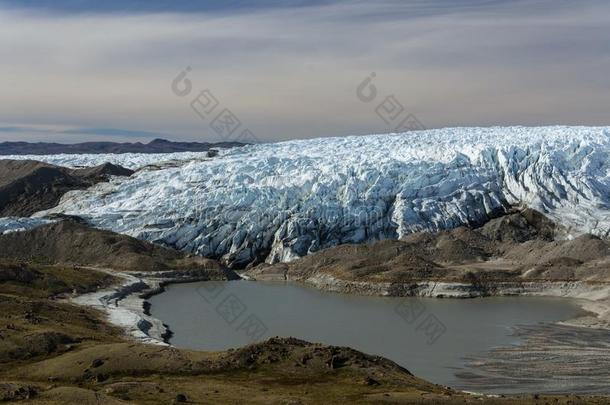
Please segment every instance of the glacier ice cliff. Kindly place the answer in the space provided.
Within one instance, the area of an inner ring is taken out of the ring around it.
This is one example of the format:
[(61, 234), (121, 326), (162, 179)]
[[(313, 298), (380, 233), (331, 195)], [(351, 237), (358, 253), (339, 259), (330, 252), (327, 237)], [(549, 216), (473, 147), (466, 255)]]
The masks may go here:
[[(610, 128), (590, 127), (496, 127), (492, 128), (454, 128), (395, 134), (325, 138), (246, 146), (225, 151), (212, 160), (194, 153), (173, 160), (173, 164), (139, 170), (131, 178), (116, 178), (83, 191), (68, 192), (54, 212), (83, 216), (96, 226), (211, 257), (221, 258), (234, 265), (244, 265), (253, 261), (286, 261), (337, 244), (362, 242), (386, 238), (398, 238), (415, 231), (432, 231), (482, 222), (514, 205), (528, 206), (543, 212), (566, 227), (571, 234), (590, 232), (606, 238), (610, 232)], [(36, 157), (51, 163), (93, 165), (105, 160), (132, 168), (152, 163), (157, 158), (126, 154), (122, 155), (58, 156)]]

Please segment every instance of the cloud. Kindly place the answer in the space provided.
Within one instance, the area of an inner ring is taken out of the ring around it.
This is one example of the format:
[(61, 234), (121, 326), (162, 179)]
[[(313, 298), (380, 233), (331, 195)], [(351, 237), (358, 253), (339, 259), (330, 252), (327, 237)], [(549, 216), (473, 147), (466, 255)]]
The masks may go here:
[[(131, 138), (135, 138), (142, 140), (157, 138), (165, 138), (172, 137), (167, 134), (156, 132), (109, 128), (69, 128), (58, 126), (51, 126), (39, 125), (35, 126), (21, 125), (13, 125), (9, 126), (0, 126), (0, 134), (4, 133), (9, 135), (8, 139), (18, 140), (31, 139), (36, 139), (48, 141), (53, 141), (59, 139), (63, 139), (67, 140), (89, 138), (97, 140), (102, 140), (109, 137), (118, 139)], [(10, 137), (11, 134), (19, 138)]]
[[(356, 99), (356, 86), (373, 71), (380, 97), (392, 94), (428, 127), (506, 124), (609, 124), (610, 72), (610, 4), (600, 0), (586, 0), (576, 3), (562, 0), (514, 1), (467, 0), (421, 0), (379, 2), (350, 1), (324, 2), (296, 7), (196, 10), (166, 9), (150, 12), (82, 10), (75, 14), (61, 9), (0, 8), (0, 88), (0, 122), (65, 125), (84, 128), (127, 128), (131, 131), (168, 133), (183, 139), (219, 140), (207, 121), (199, 118), (189, 107), (190, 98), (175, 97), (170, 88), (171, 80), (188, 65), (194, 68), (189, 75), (195, 90), (210, 89), (224, 108), (228, 108), (259, 138), (268, 140), (387, 131), (388, 127), (375, 113), (375, 103), (365, 104)], [(112, 133), (116, 137), (132, 135)]]
[(66, 134), (74, 134), (97, 135), (103, 136), (126, 137), (152, 138), (165, 137), (168, 135), (166, 134), (156, 132), (131, 130), (110, 128), (78, 128), (74, 129), (62, 131), (59, 133)]
[(0, 127), (0, 132), (9, 133), (15, 133), (24, 132), (25, 130), (24, 128), (18, 127)]
[(80, 0), (0, 0), (0, 4), (8, 6), (29, 8), (34, 10), (40, 9), (52, 12), (82, 13), (103, 12), (166, 12), (215, 12), (243, 10), (258, 10), (262, 8), (276, 8), (299, 7), (317, 5), (333, 2), (322, 0), (243, 0), (237, 1), (215, 0), (208, 0), (204, 1), (194, 0), (155, 1), (145, 0), (108, 0), (97, 2), (87, 2)]

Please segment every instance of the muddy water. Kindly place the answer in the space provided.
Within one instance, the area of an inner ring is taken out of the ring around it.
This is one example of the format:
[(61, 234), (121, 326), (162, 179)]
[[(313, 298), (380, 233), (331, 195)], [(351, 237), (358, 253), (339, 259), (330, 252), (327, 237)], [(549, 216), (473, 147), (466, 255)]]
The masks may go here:
[[(513, 334), (516, 326), (542, 325), (575, 317), (582, 312), (575, 303), (567, 299), (532, 297), (498, 297), (467, 300), (445, 299), (368, 297), (330, 293), (294, 284), (235, 281), (231, 282), (208, 282), (170, 285), (165, 293), (150, 298), (152, 315), (164, 321), (174, 333), (170, 342), (177, 347), (207, 350), (222, 350), (241, 346), (273, 336), (292, 336), (314, 342), (351, 347), (367, 353), (384, 356), (405, 367), (419, 377), (456, 388), (472, 388), (462, 376), (472, 375), (472, 359), (483, 356), (493, 348), (520, 343), (522, 338)], [(497, 384), (493, 388), (493, 392), (515, 392), (515, 386)], [(523, 388), (524, 392), (541, 392), (546, 388), (542, 385), (530, 384)]]

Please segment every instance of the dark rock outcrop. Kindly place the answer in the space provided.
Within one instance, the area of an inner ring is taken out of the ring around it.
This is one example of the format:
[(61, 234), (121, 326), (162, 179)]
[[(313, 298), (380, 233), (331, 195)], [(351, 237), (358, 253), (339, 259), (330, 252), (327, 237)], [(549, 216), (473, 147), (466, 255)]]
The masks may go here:
[(21, 232), (17, 232), (0, 235), (0, 259), (52, 265), (63, 264), (80, 266), (103, 267), (121, 270), (146, 271), (206, 269), (224, 275), (223, 279), (237, 278), (232, 271), (227, 270), (216, 261), (189, 255), (183, 252), (167, 248), (133, 238), (128, 236), (91, 228), (83, 224), (67, 220)]
[(134, 171), (108, 163), (94, 167), (82, 169), (71, 169), (31, 160), (0, 160), (0, 217), (13, 216), (29, 216), (36, 212), (52, 208), (57, 205), (61, 197), (68, 191), (87, 188), (99, 182), (107, 181), (110, 176), (130, 176)]
[(479, 228), (462, 227), (434, 233), (422, 232), (409, 235), (401, 240), (386, 240), (362, 245), (342, 245), (320, 251), (291, 262), (271, 265), (263, 264), (248, 270), (246, 275), (261, 280), (290, 280), (305, 281), (322, 276), (329, 276), (335, 279), (352, 282), (409, 284), (424, 281), (440, 281), (466, 283), (474, 285), (501, 282), (534, 280), (539, 281), (601, 281), (610, 279), (610, 243), (592, 235), (583, 235), (573, 239), (560, 239), (555, 236), (563, 230), (542, 214), (529, 208), (491, 220)]

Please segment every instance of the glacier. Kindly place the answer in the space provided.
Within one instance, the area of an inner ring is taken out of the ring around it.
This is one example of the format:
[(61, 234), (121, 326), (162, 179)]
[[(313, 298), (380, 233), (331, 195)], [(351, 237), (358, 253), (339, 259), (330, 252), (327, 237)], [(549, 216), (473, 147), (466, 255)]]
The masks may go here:
[(416, 231), (433, 231), (481, 223), (514, 206), (527, 206), (543, 212), (566, 228), (568, 235), (590, 232), (602, 237), (610, 236), (610, 127), (537, 127), (452, 128), (393, 134), (323, 138), (252, 145), (226, 150), (214, 159), (195, 153), (178, 156), (104, 155), (70, 155), (35, 157), (50, 163), (69, 165), (95, 165), (108, 161), (139, 170), (129, 178), (116, 178), (88, 189), (66, 193), (57, 208), (34, 215), (40, 218), (53, 212), (81, 216), (95, 226), (210, 257), (219, 258), (236, 267), (263, 261), (272, 263), (291, 260), (327, 247), (345, 243), (359, 243), (388, 238), (399, 238)]
[[(162, 166), (182, 164), (187, 161), (200, 160), (206, 160), (208, 157), (208, 152), (176, 152), (174, 153), (136, 153), (114, 154), (67, 154), (45, 155), (0, 155), (0, 158), (11, 160), (33, 160), (60, 166), (71, 168), (80, 168), (97, 166), (107, 163), (118, 165), (134, 170), (145, 168), (147, 166)], [(220, 148), (213, 148), (221, 156), (228, 151), (228, 149)]]
[(36, 228), (40, 226), (52, 223), (55, 221), (39, 218), (10, 217), (2, 217), (0, 220), (0, 235), (7, 234), (13, 232), (21, 232)]

